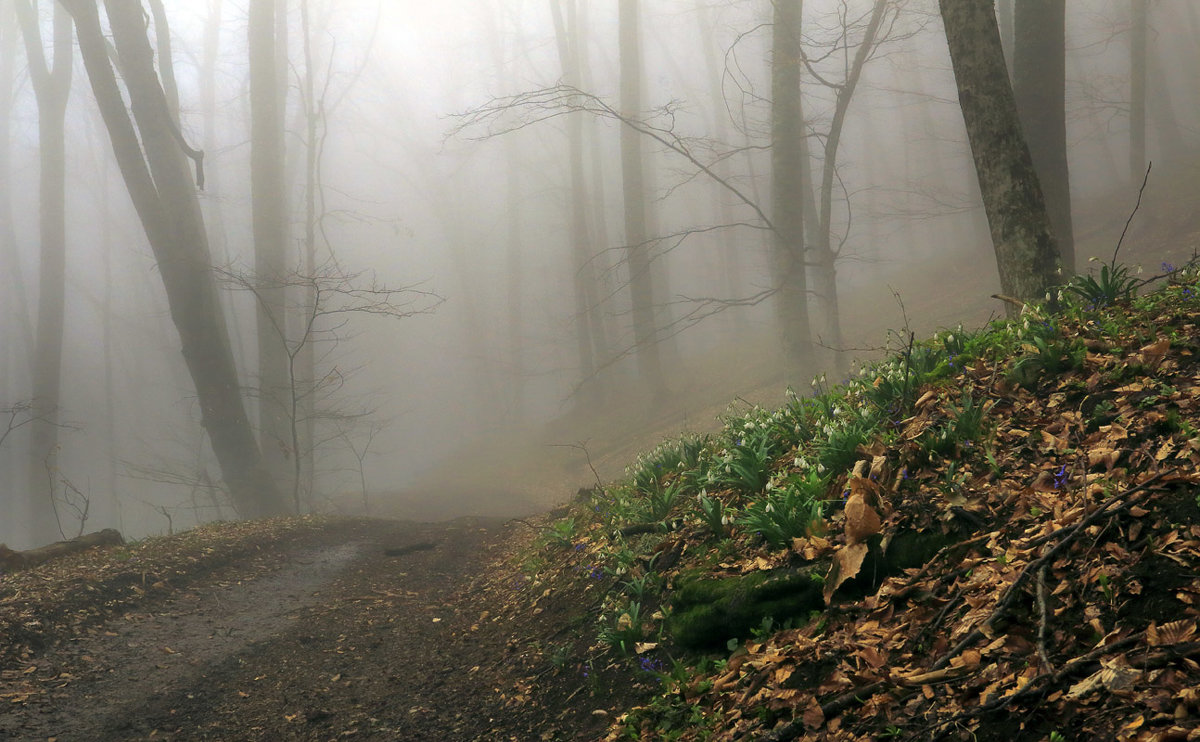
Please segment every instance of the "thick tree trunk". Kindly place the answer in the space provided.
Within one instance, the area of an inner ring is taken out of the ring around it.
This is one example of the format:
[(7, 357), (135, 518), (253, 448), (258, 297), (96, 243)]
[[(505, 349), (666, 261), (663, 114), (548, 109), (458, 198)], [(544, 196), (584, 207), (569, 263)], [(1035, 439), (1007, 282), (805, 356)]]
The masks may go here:
[(1036, 172), (1022, 134), (1012, 90), (1006, 73), (992, 0), (939, 0), (963, 116), (988, 219), (1003, 293), (1024, 301), (1042, 301), (1049, 288), (1059, 282), (1057, 250)]
[[(646, 191), (642, 164), (643, 156), (642, 136), (631, 127), (623, 125), (620, 129), (621, 161), (626, 253), (629, 276), (635, 344), (639, 371), (643, 382), (655, 398), (660, 398), (667, 392), (655, 323), (655, 300), (651, 258), (648, 243)], [(638, 0), (619, 0), (620, 104), (622, 115), (636, 119), (642, 115), (642, 61)]]
[[(259, 442), (271, 473), (279, 482), (290, 480), (289, 459), (293, 456), (288, 408), (292, 396), (288, 370), (286, 299), (284, 286), (287, 278), (287, 229), (283, 100), (278, 63), (277, 13), (279, 0), (251, 0), (249, 4), (248, 46), (249, 50), (251, 128), (251, 191), (257, 306)], [(300, 510), (299, 500), (294, 496), (293, 508)]]
[(803, 173), (802, 146), (805, 134), (800, 98), (801, 38), (801, 0), (777, 0), (774, 5), (773, 45), (771, 62), (772, 80), (772, 202), (774, 282), (776, 287), (775, 306), (782, 347), (786, 358), (807, 371), (812, 363), (812, 350), (803, 223)]
[(40, 254), (38, 305), (33, 368), (33, 421), (28, 466), (29, 522), (34, 540), (46, 540), (59, 531), (53, 501), (57, 476), (59, 401), (62, 371), (66, 269), (66, 175), (65, 116), (70, 88), (73, 48), (71, 19), (60, 6), (54, 6), (52, 64), (46, 64), (36, 11), (26, 0), (17, 3), (38, 108), (39, 152), (39, 220)]
[(1023, 130), (1045, 199), (1065, 276), (1074, 275), (1075, 263), (1067, 146), (1065, 106), (1065, 0), (1017, 0), (1015, 52), (1013, 63), (1013, 88)]
[(135, 132), (111, 66), (96, 4), (88, 0), (60, 0), (75, 19), (81, 54), (122, 174), (159, 265), (173, 320), (179, 332), (183, 355), (196, 389), (204, 425), (237, 509), (244, 518), (285, 513), (286, 504), (263, 464), (259, 447), (252, 433), (242, 400), (225, 321), (218, 299), (204, 227), (191, 175), (169, 117), (166, 101), (153, 67), (153, 54), (146, 37), (141, 5), (135, 0), (108, 0), (106, 4), (114, 43), (118, 51), (137, 127)]

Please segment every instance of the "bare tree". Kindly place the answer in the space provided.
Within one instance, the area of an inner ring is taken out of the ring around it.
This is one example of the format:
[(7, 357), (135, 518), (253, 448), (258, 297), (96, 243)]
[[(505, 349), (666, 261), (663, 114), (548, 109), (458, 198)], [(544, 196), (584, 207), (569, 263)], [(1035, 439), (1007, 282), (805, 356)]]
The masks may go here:
[(89, 0), (60, 0), (75, 20), (81, 56), (129, 193), (158, 262), (173, 320), (179, 333), (184, 358), (196, 388), (204, 426), (239, 514), (250, 518), (284, 512), (285, 500), (264, 466), (244, 408), (225, 321), (217, 295), (205, 229), (185, 155), (190, 152), (170, 116), (164, 91), (153, 66), (153, 53), (145, 35), (144, 12), (138, 0), (109, 0), (105, 5), (137, 128), (133, 125), (110, 61), (97, 6)]
[[(1022, 134), (1012, 90), (1007, 77), (992, 0), (939, 0), (961, 108), (990, 227), (1003, 293), (1022, 301), (1040, 301), (1058, 281), (1058, 253), (1036, 172)], [(1016, 311), (1010, 303), (1009, 313)]]
[[(323, 417), (345, 418), (365, 416), (361, 414), (349, 416), (335, 408), (321, 409), (319, 403), (343, 385), (344, 376), (330, 355), (339, 345), (349, 339), (348, 325), (354, 315), (401, 319), (432, 312), (443, 298), (414, 286), (390, 288), (361, 273), (345, 274), (332, 260), (313, 273), (292, 272), (275, 282), (265, 281), (261, 276), (225, 269), (218, 270), (223, 280), (232, 287), (251, 292), (259, 308), (268, 318), (269, 336), (286, 360), (286, 385), (283, 398), (288, 438), (285, 442), (291, 452), (291, 500), (295, 513), (303, 512), (302, 483), (306, 481), (303, 472), (314, 453), (315, 439), (306, 439), (305, 432), (310, 423)], [(306, 369), (301, 360), (309, 351), (330, 367), (320, 378), (302, 376)], [(269, 298), (280, 294), (299, 298), (281, 308), (272, 306)], [(300, 317), (296, 331), (290, 334), (286, 330), (285, 317)]]
[(275, 477), (282, 477), (287, 469), (287, 459), (295, 453), (290, 447), (287, 420), (288, 361), (275, 334), (287, 325), (282, 308), (286, 305), (287, 243), (287, 215), (283, 115), (286, 91), (280, 69), (280, 50), (286, 36), (286, 25), (281, 32), (277, 16), (281, 14), (280, 0), (250, 0), (248, 36), (250, 81), (251, 135), (251, 193), (255, 272), (261, 284), (257, 316), (259, 440), (268, 466)]
[(71, 82), (73, 47), (71, 19), (57, 3), (53, 8), (52, 62), (47, 61), (43, 47), (37, 8), (27, 0), (16, 0), (16, 8), (24, 39), (38, 109), (39, 153), (39, 219), (40, 253), (38, 306), (33, 369), (33, 403), (36, 415), (32, 428), (28, 483), (29, 489), (30, 526), (37, 541), (52, 538), (56, 527), (53, 509), (53, 493), (45, 487), (44, 468), (55, 469), (59, 444), (57, 424), (62, 368), (66, 274), (66, 158), (65, 117)]
[(806, 134), (802, 112), (800, 83), (803, 56), (801, 34), (802, 5), (798, 0), (781, 0), (774, 3), (771, 63), (771, 186), (774, 259), (778, 292), (775, 298), (779, 331), (784, 351), (790, 361), (811, 364), (812, 345), (808, 302), (807, 263), (803, 221), (804, 164), (803, 159), (803, 144)]
[[(666, 383), (657, 335), (655, 316), (656, 303), (648, 238), (647, 213), (647, 195), (643, 169), (644, 139), (629, 127), (621, 127), (621, 165), (626, 249), (636, 354), (640, 374), (644, 383), (657, 399), (666, 394)], [(620, 107), (626, 117), (640, 117), (643, 107), (643, 75), (638, 0), (619, 0)]]

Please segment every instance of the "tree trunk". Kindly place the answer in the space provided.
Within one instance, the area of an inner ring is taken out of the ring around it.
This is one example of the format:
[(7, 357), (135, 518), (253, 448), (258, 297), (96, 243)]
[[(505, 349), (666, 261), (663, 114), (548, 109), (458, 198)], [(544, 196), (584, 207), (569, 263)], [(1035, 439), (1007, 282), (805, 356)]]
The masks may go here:
[[(629, 275), (634, 337), (639, 373), (643, 382), (655, 399), (661, 399), (667, 392), (655, 323), (655, 301), (651, 259), (648, 242), (646, 190), (642, 165), (643, 153), (642, 135), (628, 126), (621, 126), (620, 131), (622, 185), (624, 208), (625, 244)], [(638, 119), (642, 114), (642, 57), (639, 24), (639, 0), (619, 0), (620, 108), (623, 116)]]
[(174, 323), (179, 332), (183, 355), (196, 389), (204, 425), (237, 510), (246, 518), (285, 513), (285, 502), (266, 469), (245, 413), (223, 313), (220, 307), (204, 227), (190, 173), (167, 110), (167, 104), (153, 65), (153, 54), (146, 38), (141, 5), (135, 0), (107, 0), (106, 7), (116, 48), (122, 61), (125, 82), (137, 124), (135, 131), (111, 66), (96, 4), (88, 0), (59, 0), (75, 19), (81, 55), (127, 188), (157, 260)]
[(801, 38), (801, 6), (799, 0), (777, 0), (774, 5), (773, 43), (771, 63), (772, 80), (771, 133), (773, 256), (776, 289), (775, 304), (782, 346), (786, 359), (798, 365), (806, 372), (811, 364), (812, 345), (808, 303), (802, 200), (803, 196), (803, 174), (802, 145), (805, 134), (800, 100)]
[[(284, 285), (287, 281), (287, 228), (283, 102), (285, 91), (281, 89), (277, 50), (277, 18), (278, 0), (250, 0), (248, 36), (250, 81), (251, 132), (251, 195), (257, 303), (259, 442), (271, 474), (279, 482), (290, 481), (289, 460), (295, 455), (290, 434), (289, 400), (292, 396), (288, 370), (286, 298)], [(301, 508), (296, 488), (297, 482), (292, 482), (293, 507), (298, 513)]]
[(1146, 168), (1146, 95), (1147, 61), (1148, 0), (1130, 0), (1131, 21), (1130, 62), (1130, 123), (1129, 176), (1131, 183), (1140, 183)]
[(996, 0), (996, 11), (1002, 47), (1008, 73), (1011, 79), (1014, 73), (1014, 65), (1016, 26), (1014, 0)]
[[(583, 149), (583, 113), (576, 112), (569, 115), (566, 123), (568, 142), (568, 165), (570, 173), (570, 235), (576, 266), (574, 277), (577, 339), (583, 397), (586, 403), (598, 403), (601, 395), (596, 377), (600, 364), (607, 357), (603, 355), (597, 360), (597, 349), (606, 345), (603, 339), (604, 330), (598, 316), (593, 264), (591, 260), (595, 251), (588, 219), (588, 206), (584, 172)], [(550, 0), (564, 84), (578, 86), (580, 79), (574, 5), (574, 0)], [(566, 14), (565, 18), (560, 3), (566, 3)]]
[(834, 349), (834, 368), (840, 376), (848, 370), (848, 360), (843, 345), (838, 304), (836, 270), (837, 254), (832, 244), (832, 205), (838, 150), (849, 106), (866, 62), (875, 46), (878, 33), (888, 6), (888, 0), (876, 0), (862, 39), (842, 85), (837, 89), (835, 108), (824, 150), (818, 221), (818, 240), (815, 251), (815, 262), (819, 269), (820, 285), (817, 294), (823, 298), (825, 323), (824, 343)]
[(1013, 89), (1023, 130), (1042, 189), (1065, 276), (1073, 275), (1076, 267), (1073, 233), (1067, 147), (1065, 105), (1065, 0), (1017, 0), (1015, 51), (1013, 62)]
[(22, 28), (38, 110), (39, 150), (39, 221), (40, 255), (38, 304), (33, 373), (33, 421), (28, 465), (29, 521), (33, 540), (45, 541), (58, 532), (53, 500), (57, 476), (59, 402), (62, 368), (65, 302), (66, 234), (65, 114), (70, 90), (73, 48), (71, 19), (59, 5), (54, 6), (52, 63), (48, 64), (44, 55), (36, 10), (27, 0), (17, 0), (17, 9)]
[[(1003, 293), (1024, 301), (1042, 301), (1050, 287), (1059, 282), (1057, 250), (1038, 179), (1022, 134), (1013, 94), (1006, 73), (992, 0), (939, 0), (961, 108), (988, 219)], [(1015, 307), (1008, 306), (1009, 314), (1015, 314)]]

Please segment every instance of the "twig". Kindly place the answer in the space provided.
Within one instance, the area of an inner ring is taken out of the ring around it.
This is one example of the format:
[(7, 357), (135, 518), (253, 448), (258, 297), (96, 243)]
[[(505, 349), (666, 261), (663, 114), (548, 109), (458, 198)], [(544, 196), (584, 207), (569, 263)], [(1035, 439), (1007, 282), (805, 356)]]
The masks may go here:
[(1051, 534), (1052, 538), (1062, 534), (1061, 539), (1042, 556), (1028, 563), (1004, 592), (991, 614), (980, 624), (974, 628), (957, 644), (934, 663), (931, 668), (935, 670), (946, 667), (952, 659), (985, 635), (981, 627), (990, 627), (1006, 613), (1018, 594), (1018, 590), (1035, 570), (1050, 562), (1071, 544), (1079, 534), (1103, 517), (1110, 517), (1121, 509), (1110, 510), (1110, 505), (1121, 502), (1145, 489), (1174, 469), (1160, 472), (1145, 481), (1105, 500), (1097, 510), (1074, 525)]
[(1147, 184), (1149, 175), (1152, 168), (1152, 162), (1149, 162), (1147, 167), (1142, 184), (1138, 192), (1138, 197), (1133, 210), (1128, 218), (1114, 251), (1110, 266), (1115, 267), (1118, 254), (1130, 225), (1140, 206), (1144, 190)]
[(1054, 667), (1049, 658), (1046, 645), (1046, 638), (1048, 622), (1048, 613), (1046, 595), (1046, 565), (1044, 564), (1038, 569), (1037, 600), (1040, 617), (1038, 633), (1038, 652), (1044, 668), (1048, 671), (1053, 671)]

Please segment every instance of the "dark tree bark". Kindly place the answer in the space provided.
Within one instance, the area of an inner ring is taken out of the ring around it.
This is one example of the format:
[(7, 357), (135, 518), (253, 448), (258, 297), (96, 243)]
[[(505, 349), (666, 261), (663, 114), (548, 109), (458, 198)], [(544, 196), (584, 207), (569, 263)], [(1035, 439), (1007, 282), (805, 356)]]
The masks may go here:
[(137, 126), (135, 131), (110, 62), (96, 3), (89, 0), (59, 0), (75, 19), (80, 50), (96, 101), (111, 139), (118, 165), (158, 263), (173, 320), (179, 332), (184, 359), (196, 388), (205, 428), (238, 512), (246, 518), (286, 513), (285, 501), (265, 468), (242, 401), (224, 316), (218, 299), (205, 230), (191, 174), (181, 148), (181, 138), (169, 116), (166, 99), (154, 68), (152, 51), (146, 37), (143, 10), (138, 0), (107, 0), (105, 5)]
[[(1058, 253), (1037, 175), (1022, 133), (1013, 93), (1005, 70), (993, 0), (939, 0), (958, 91), (959, 100), (988, 219), (1003, 293), (1023, 301), (1042, 301), (1049, 288), (1059, 282)], [(1016, 310), (1009, 304), (1010, 314)]]
[[(250, 81), (251, 133), (251, 191), (255, 270), (260, 283), (256, 291), (261, 300), (257, 313), (259, 412), (259, 441), (271, 474), (281, 482), (288, 476), (289, 459), (297, 454), (292, 448), (287, 400), (289, 396), (285, 291), (287, 268), (287, 224), (283, 112), (284, 94), (279, 67), (278, 0), (250, 0), (248, 36)], [(301, 504), (297, 501), (292, 504), (298, 513)]]
[(996, 0), (996, 11), (1002, 46), (1008, 72), (1011, 78), (1014, 72), (1015, 34), (1015, 0)]
[(801, 45), (801, 0), (775, 0), (773, 20), (771, 138), (773, 249), (777, 292), (775, 303), (782, 346), (787, 359), (805, 365), (811, 364), (812, 347), (806, 269), (806, 255), (803, 224), (803, 142), (805, 134), (800, 95)]
[(1074, 246), (1067, 146), (1065, 106), (1065, 0), (1016, 0), (1015, 49), (1013, 64), (1013, 88), (1022, 127), (1042, 189), (1065, 276), (1073, 275), (1076, 265)]
[(36, 7), (27, 0), (17, 0), (16, 7), (24, 38), (38, 110), (39, 152), (39, 219), (40, 259), (33, 373), (33, 421), (28, 466), (29, 522), (34, 540), (43, 541), (58, 533), (53, 501), (57, 468), (59, 401), (62, 371), (66, 269), (66, 174), (65, 115), (70, 90), (73, 50), (71, 19), (61, 7), (55, 4), (53, 19), (52, 62), (48, 63), (44, 54)]
[[(642, 381), (657, 399), (667, 393), (662, 361), (656, 335), (654, 286), (648, 240), (646, 191), (643, 168), (643, 137), (629, 127), (620, 127), (622, 185), (626, 251), (629, 274), (636, 356)], [(639, 4), (637, 0), (619, 0), (620, 109), (624, 116), (637, 119), (642, 113), (642, 61), (639, 17)]]

